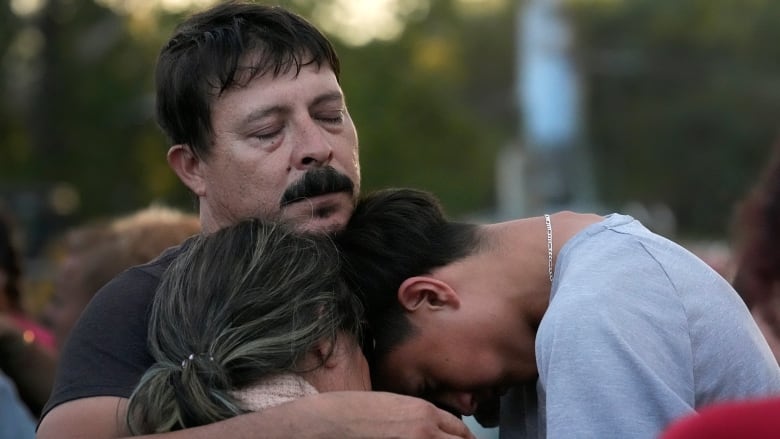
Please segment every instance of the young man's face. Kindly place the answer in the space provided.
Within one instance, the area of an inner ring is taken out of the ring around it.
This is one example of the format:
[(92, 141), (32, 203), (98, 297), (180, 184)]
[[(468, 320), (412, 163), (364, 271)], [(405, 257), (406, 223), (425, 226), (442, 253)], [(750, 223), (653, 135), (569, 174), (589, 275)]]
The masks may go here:
[(384, 390), (422, 397), (463, 415), (473, 415), (482, 404), (486, 405), (493, 402), (506, 391), (512, 380), (507, 366), (493, 345), (484, 339), (480, 333), (457, 328), (458, 322), (450, 319), (446, 324), (450, 329), (437, 325), (417, 325), (417, 332), (400, 344), (383, 358), (372, 373), (376, 390)]
[[(275, 77), (269, 73), (255, 78), (245, 87), (231, 88), (213, 102), (212, 113), (214, 141), (211, 155), (198, 163), (202, 177), (192, 190), (199, 196), (202, 224), (206, 232), (250, 217), (271, 218), (278, 216), (298, 221), (304, 229), (329, 230), (342, 227), (352, 213), (360, 184), (357, 133), (347, 110), (342, 91), (332, 70), (327, 66), (306, 65), (297, 76), (293, 70)], [(353, 185), (353, 190), (345, 190), (342, 184), (338, 189), (318, 190), (311, 187), (294, 201), (282, 199), (285, 191), (302, 178), (306, 172), (330, 167)]]

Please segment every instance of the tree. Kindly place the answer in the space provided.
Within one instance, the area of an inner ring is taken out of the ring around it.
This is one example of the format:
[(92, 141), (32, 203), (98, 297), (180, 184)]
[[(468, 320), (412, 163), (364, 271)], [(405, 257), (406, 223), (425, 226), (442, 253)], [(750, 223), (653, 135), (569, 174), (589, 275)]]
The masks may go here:
[(777, 133), (777, 116), (780, 112), (780, 50), (774, 42), (780, 37), (780, 3), (769, 0), (679, 0), (672, 2), (648, 0), (617, 1), (569, 0), (568, 11), (578, 31), (579, 45), (578, 61), (586, 73), (589, 138), (592, 143), (601, 197), (610, 205), (619, 205), (629, 200), (667, 203), (677, 215), (681, 233), (693, 237), (723, 237), (727, 235), (733, 207), (755, 178)]

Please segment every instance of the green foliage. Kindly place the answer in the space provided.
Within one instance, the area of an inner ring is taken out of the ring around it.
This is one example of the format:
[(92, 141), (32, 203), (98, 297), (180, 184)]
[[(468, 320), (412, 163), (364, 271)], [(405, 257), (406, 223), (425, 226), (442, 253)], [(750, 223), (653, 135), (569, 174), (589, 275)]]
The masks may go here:
[(777, 116), (780, 110), (780, 49), (775, 42), (780, 38), (780, 3), (769, 0), (684, 0), (668, 1), (642, 0), (603, 2), (570, 0), (570, 13), (578, 33), (578, 60), (588, 84), (587, 121), (601, 197), (609, 204), (619, 206), (629, 200), (666, 203), (677, 213), (681, 233), (691, 236), (723, 237), (727, 235), (734, 206), (757, 177), (777, 133)]
[[(577, 30), (577, 57), (586, 87), (587, 143), (591, 145), (600, 198), (618, 210), (630, 200), (667, 203), (676, 211), (683, 234), (721, 236), (726, 232), (732, 207), (756, 176), (776, 133), (780, 102), (780, 3), (773, 0), (567, 0), (567, 11)], [(71, 221), (126, 212), (156, 201), (189, 208), (191, 199), (165, 163), (166, 142), (153, 121), (152, 70), (158, 50), (182, 15), (162, 12), (142, 20), (117, 13), (91, 1), (49, 0), (41, 14), (28, 18), (16, 17), (4, 2), (0, 7), (0, 82), (5, 98), (0, 105), (0, 191), (48, 187), (64, 181), (76, 188), (82, 198), (79, 209), (71, 214)], [(493, 209), (495, 152), (518, 135), (514, 80), (515, 2), (507, 1), (503, 7), (476, 15), (463, 13), (454, 0), (430, 0), (427, 12), (411, 16), (399, 40), (351, 47), (334, 38), (344, 63), (342, 82), (360, 137), (364, 189), (392, 186), (415, 186), (435, 191), (453, 215)], [(33, 58), (19, 52), (19, 37), (36, 28), (44, 43)], [(323, 6), (322, 1), (290, 0), (281, 2), (307, 16)]]
[(493, 202), (493, 169), (497, 150), (513, 135), (514, 117), (511, 95), (512, 71), (511, 25), (505, 17), (469, 18), (457, 16), (449, 1), (432, 3), (431, 12), (421, 20), (410, 23), (400, 41), (392, 43), (375, 43), (352, 51), (342, 50), (345, 65), (343, 81), (352, 114), (360, 131), (364, 188), (368, 190), (390, 186), (408, 186), (428, 189), (436, 192), (453, 215), (490, 208)]
[[(188, 208), (192, 201), (168, 167), (165, 158), (166, 142), (153, 121), (152, 72), (157, 52), (183, 14), (159, 13), (147, 24), (89, 1), (50, 0), (37, 16), (25, 19), (0, 11), (0, 35), (12, 38), (25, 26), (41, 29), (45, 48), (28, 65), (35, 74), (21, 102), (0, 104), (0, 124), (5, 142), (0, 163), (0, 189), (12, 190), (25, 186), (48, 187), (64, 181), (79, 191), (81, 202), (79, 209), (71, 214), (71, 221), (126, 212), (156, 201)], [(357, 48), (344, 45), (338, 47), (344, 63), (343, 85), (362, 141), (362, 165), (365, 189), (393, 186), (426, 187), (439, 193), (452, 214), (487, 208), (491, 204), (495, 150), (512, 135), (511, 101), (506, 98), (511, 82), (511, 24), (501, 17), (497, 27), (488, 16), (481, 22), (458, 16), (448, 1), (435, 1), (427, 15), (417, 17), (398, 42), (379, 42)], [(315, 9), (315, 3), (296, 0), (281, 3), (307, 16)], [(3, 78), (12, 71), (8, 62), (0, 68)], [(5, 54), (10, 43), (0, 39)], [(9, 79), (6, 89), (19, 88)]]

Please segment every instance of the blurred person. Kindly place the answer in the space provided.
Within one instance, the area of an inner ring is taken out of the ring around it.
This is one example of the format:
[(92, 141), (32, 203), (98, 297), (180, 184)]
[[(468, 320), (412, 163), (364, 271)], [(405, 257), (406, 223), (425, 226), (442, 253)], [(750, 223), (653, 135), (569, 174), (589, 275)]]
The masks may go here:
[[(772, 350), (776, 360), (780, 362), (780, 141), (774, 145), (766, 165), (747, 195), (736, 204), (734, 229), (735, 235), (734, 250), (736, 262), (736, 272), (732, 282), (735, 289), (745, 302)], [(739, 438), (770, 439), (780, 437), (780, 418), (776, 417), (780, 409), (780, 396), (720, 404), (706, 409), (696, 416), (688, 416), (676, 422), (662, 435), (661, 439), (735, 439)]]
[(735, 219), (735, 249), (736, 271), (732, 284), (747, 305), (770, 345), (776, 358), (780, 362), (780, 141), (775, 145), (767, 164), (751, 190), (737, 205)]
[(35, 422), (33, 417), (26, 406), (19, 398), (12, 380), (0, 371), (0, 439), (33, 439), (35, 436)]
[(652, 232), (630, 216), (615, 214), (604, 216), (564, 212), (494, 224), (480, 225), (448, 221), (436, 198), (424, 191), (395, 189), (376, 192), (360, 201), (345, 230), (337, 235), (351, 287), (363, 297), (369, 328), (375, 339), (371, 368), (373, 388), (423, 397), (462, 415), (473, 415), (484, 424), (500, 423), (500, 437), (603, 438), (656, 438), (670, 422), (716, 402), (764, 396), (780, 392), (780, 369), (743, 302), (724, 278), (686, 249)]
[(697, 414), (687, 416), (673, 423), (659, 439), (775, 439), (780, 437), (780, 419), (777, 415), (780, 411), (780, 398), (765, 398), (754, 400), (733, 402), (717, 404), (706, 408)]
[(8, 318), (21, 330), (25, 333), (26, 338), (49, 349), (54, 348), (54, 340), (51, 333), (26, 312), (22, 303), (22, 289), (23, 277), (21, 256), (13, 241), (10, 219), (0, 215), (0, 314)]
[[(209, 234), (247, 218), (286, 219), (294, 222), (303, 230), (324, 232), (342, 228), (351, 215), (360, 186), (357, 133), (339, 83), (340, 61), (328, 39), (305, 19), (282, 8), (249, 3), (222, 2), (182, 21), (159, 54), (155, 75), (157, 120), (172, 145), (166, 155), (171, 168), (197, 199), (202, 233)], [(127, 401), (145, 371), (154, 363), (147, 346), (148, 310), (162, 273), (186, 244), (164, 254), (151, 263), (125, 271), (100, 290), (80, 318), (61, 354), (56, 384), (38, 427), (38, 439), (79, 437), (112, 438), (129, 434), (126, 421)], [(421, 399), (379, 392), (326, 392), (203, 426), (160, 435), (166, 437), (213, 437), (252, 438), (261, 430), (265, 438), (374, 437), (441, 438), (474, 437), (458, 418)]]
[(96, 221), (69, 230), (62, 239), (62, 259), (60, 263), (52, 299), (44, 310), (43, 318), (51, 327), (58, 345), (62, 347), (80, 315), (97, 291), (110, 280), (128, 268), (151, 261), (169, 247), (174, 247), (200, 231), (199, 220), (197, 216), (164, 206), (151, 206), (135, 212), (106, 221)]
[(165, 271), (152, 304), (149, 333), (150, 351), (156, 362), (144, 375), (129, 400), (128, 417), (130, 430), (137, 434), (162, 432), (211, 423), (251, 411), (265, 409), (300, 397), (333, 390), (370, 390), (368, 366), (359, 346), (362, 311), (359, 300), (345, 286), (340, 276), (339, 254), (332, 241), (323, 235), (298, 235), (284, 225), (247, 220), (195, 240)]
[(13, 241), (12, 224), (9, 216), (0, 216), (0, 369), (13, 381), (22, 400), (33, 415), (39, 414), (49, 395), (53, 381), (55, 363), (54, 339), (50, 332), (46, 329), (34, 318), (26, 312), (22, 302), (23, 274), (21, 256)]

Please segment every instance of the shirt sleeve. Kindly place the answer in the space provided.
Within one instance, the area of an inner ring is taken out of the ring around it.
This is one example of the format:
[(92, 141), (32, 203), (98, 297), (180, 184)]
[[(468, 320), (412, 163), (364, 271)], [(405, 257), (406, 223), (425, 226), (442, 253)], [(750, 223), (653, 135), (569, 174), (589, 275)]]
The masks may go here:
[(70, 335), (60, 355), (57, 373), (52, 394), (43, 411), (43, 415), (59, 404), (76, 399), (98, 396), (115, 396), (128, 398), (142, 375), (153, 362), (147, 348), (148, 311), (159, 278), (140, 269), (134, 268), (121, 274), (101, 289), (85, 309)]
[(550, 306), (537, 336), (537, 360), (548, 438), (655, 438), (673, 420), (694, 410), (694, 398), (692, 357), (684, 309), (676, 299), (674, 290), (661, 275), (645, 275), (640, 283), (635, 276), (624, 275), (612, 280), (564, 286)]

